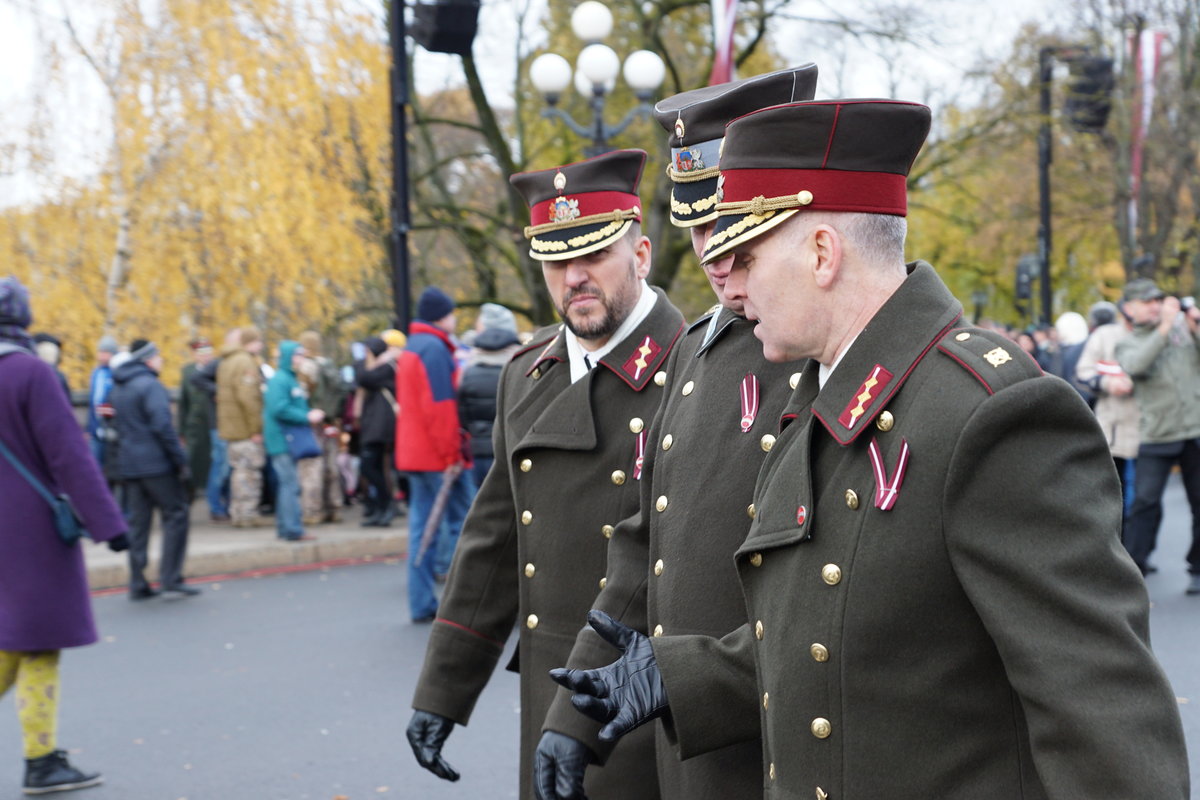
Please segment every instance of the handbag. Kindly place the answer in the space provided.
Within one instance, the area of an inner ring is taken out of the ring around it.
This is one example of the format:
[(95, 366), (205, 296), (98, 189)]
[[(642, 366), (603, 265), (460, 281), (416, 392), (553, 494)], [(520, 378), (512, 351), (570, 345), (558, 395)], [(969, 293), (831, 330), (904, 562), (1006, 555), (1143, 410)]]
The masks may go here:
[(0, 452), (49, 505), (52, 511), (56, 531), (62, 541), (68, 545), (73, 545), (82, 537), (88, 534), (69, 497), (64, 493), (56, 496), (29, 472), (4, 443), (0, 440)]
[(283, 430), (290, 457), (296, 461), (311, 458), (315, 458), (321, 455), (321, 449), (310, 425), (284, 425)]

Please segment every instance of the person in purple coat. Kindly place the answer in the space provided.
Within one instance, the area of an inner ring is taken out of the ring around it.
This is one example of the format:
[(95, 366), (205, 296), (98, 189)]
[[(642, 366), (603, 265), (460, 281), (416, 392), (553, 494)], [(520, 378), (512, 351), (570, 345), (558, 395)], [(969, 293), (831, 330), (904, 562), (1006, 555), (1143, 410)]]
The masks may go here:
[[(26, 763), (24, 793), (39, 794), (89, 787), (102, 782), (99, 774), (74, 768), (56, 742), (59, 652), (64, 648), (93, 644), (97, 638), (82, 552), (78, 544), (67, 545), (58, 537), (49, 505), (7, 457), (0, 457), (0, 696), (15, 685), (18, 716), (22, 728)], [(68, 494), (91, 538), (119, 551), (127, 546), (125, 521), (111, 495), (52, 368), (37, 357), (26, 331), (32, 320), (27, 290), (13, 277), (0, 279), (0, 440), (16, 460), (51, 492)]]

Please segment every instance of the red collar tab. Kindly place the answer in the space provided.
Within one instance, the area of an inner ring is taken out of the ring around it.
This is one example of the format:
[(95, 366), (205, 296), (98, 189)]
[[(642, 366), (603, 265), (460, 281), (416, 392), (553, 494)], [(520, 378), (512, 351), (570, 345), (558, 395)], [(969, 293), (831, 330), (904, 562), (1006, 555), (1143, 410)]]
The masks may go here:
[(663, 349), (651, 336), (647, 335), (637, 347), (633, 353), (623, 365), (623, 370), (636, 382), (640, 382)]
[(875, 399), (879, 397), (893, 377), (892, 373), (877, 363), (868, 375), (838, 418), (838, 422), (847, 430), (853, 430), (858, 421), (862, 418)]

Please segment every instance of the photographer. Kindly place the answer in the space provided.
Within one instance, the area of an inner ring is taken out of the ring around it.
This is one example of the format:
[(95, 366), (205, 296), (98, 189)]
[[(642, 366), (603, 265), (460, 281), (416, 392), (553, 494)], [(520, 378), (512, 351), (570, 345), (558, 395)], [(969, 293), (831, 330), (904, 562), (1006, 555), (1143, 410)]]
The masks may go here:
[(1117, 344), (1116, 355), (1121, 368), (1133, 379), (1134, 396), (1141, 411), (1140, 438), (1132, 508), (1130, 512), (1127, 548), (1144, 575), (1156, 570), (1147, 560), (1155, 546), (1162, 515), (1162, 496), (1172, 467), (1179, 464), (1192, 515), (1192, 544), (1187, 556), (1190, 578), (1186, 594), (1200, 595), (1200, 454), (1200, 326), (1200, 313), (1192, 299), (1166, 296), (1152, 280), (1141, 278), (1130, 281), (1123, 291), (1121, 309), (1134, 327), (1131, 335)]

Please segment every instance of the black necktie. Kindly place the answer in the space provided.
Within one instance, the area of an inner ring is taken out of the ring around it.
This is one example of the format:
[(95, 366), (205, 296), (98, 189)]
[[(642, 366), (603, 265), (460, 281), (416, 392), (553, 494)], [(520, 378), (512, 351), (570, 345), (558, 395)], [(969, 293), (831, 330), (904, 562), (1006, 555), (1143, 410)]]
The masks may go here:
[(588, 354), (584, 354), (583, 358), (586, 368), (590, 371), (593, 366), (591, 362)]

